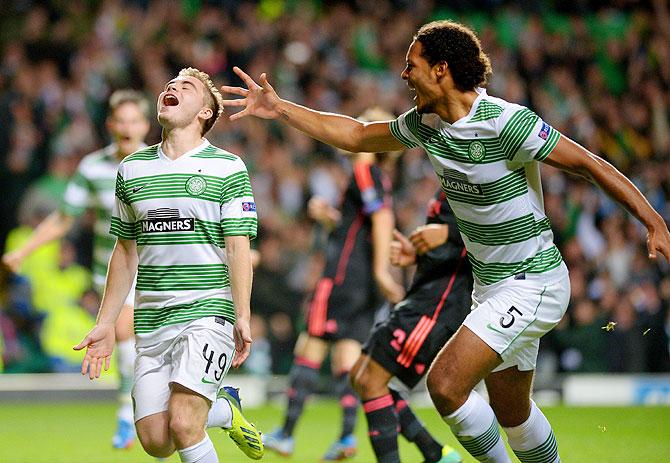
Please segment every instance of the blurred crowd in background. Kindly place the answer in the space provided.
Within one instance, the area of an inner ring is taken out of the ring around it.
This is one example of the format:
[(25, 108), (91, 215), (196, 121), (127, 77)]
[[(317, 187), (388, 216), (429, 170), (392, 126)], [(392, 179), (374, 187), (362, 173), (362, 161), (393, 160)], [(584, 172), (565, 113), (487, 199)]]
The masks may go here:
[[(343, 2), (320, 0), (46, 1), (8, 1), (0, 13), (0, 243), (6, 251), (16, 248), (45, 216), (59, 206), (67, 182), (82, 156), (109, 143), (104, 127), (109, 93), (120, 88), (142, 89), (151, 102), (180, 68), (194, 66), (209, 73), (217, 84), (239, 84), (231, 66), (238, 65), (257, 78), (264, 71), (281, 96), (317, 109), (357, 115), (374, 104), (398, 115), (414, 105), (401, 75), (408, 45), (419, 25), (433, 19), (454, 18), (476, 29), (494, 66), (488, 93), (529, 106), (557, 129), (605, 158), (629, 176), (666, 220), (670, 219), (670, 116), (670, 14), (667, 1), (452, 1), (449, 10), (430, 0), (362, 0)], [(645, 229), (589, 183), (543, 165), (545, 205), (558, 244), (571, 272), (572, 300), (563, 322), (543, 340), (539, 369), (551, 372), (670, 372), (670, 279), (668, 262), (648, 260)], [(249, 119), (232, 123), (222, 118), (207, 138), (214, 144), (241, 156), (250, 170), (259, 216), (259, 236), (255, 243), (262, 260), (255, 273), (252, 302), (255, 351), (244, 367), (254, 374), (286, 373), (291, 366), (293, 345), (302, 324), (305, 297), (311, 292), (321, 269), (324, 232), (306, 215), (308, 199), (318, 195), (336, 207), (349, 173), (347, 157), (281, 124)], [(77, 371), (82, 356), (70, 349), (93, 324), (100, 297), (90, 290), (91, 216), (86, 216), (67, 239), (44, 247), (25, 262), (19, 276), (0, 270), (0, 328), (5, 372)], [(407, 233), (424, 221), (425, 206), (439, 185), (423, 151), (409, 150), (389, 169), (394, 179), (394, 204), (398, 228)], [(160, 141), (159, 126), (154, 122), (147, 144)]]

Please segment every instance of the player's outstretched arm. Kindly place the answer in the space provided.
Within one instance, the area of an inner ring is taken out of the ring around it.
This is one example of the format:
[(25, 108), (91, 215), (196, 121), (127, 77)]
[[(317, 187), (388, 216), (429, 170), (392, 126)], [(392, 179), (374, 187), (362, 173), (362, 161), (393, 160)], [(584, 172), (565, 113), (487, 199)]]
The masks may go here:
[(670, 260), (670, 233), (664, 220), (653, 208), (633, 183), (613, 166), (603, 159), (587, 150), (567, 137), (561, 136), (556, 146), (544, 162), (550, 165), (583, 177), (592, 182), (598, 186), (631, 213), (647, 227), (647, 242), (649, 258), (656, 259), (658, 251)]
[(82, 375), (88, 374), (90, 379), (98, 378), (103, 367), (108, 370), (115, 342), (115, 324), (134, 279), (137, 268), (138, 261), (136, 245), (135, 241), (131, 240), (118, 239), (111, 257), (102, 302), (95, 325), (92, 329), (79, 344), (72, 348), (76, 350), (87, 349), (82, 364)]
[(13, 272), (18, 272), (24, 260), (36, 250), (45, 244), (53, 240), (62, 238), (71, 229), (74, 222), (74, 218), (59, 211), (55, 211), (45, 218), (36, 228), (30, 236), (27, 242), (17, 249), (2, 256), (2, 260)]
[(234, 328), (234, 338), (236, 351), (232, 366), (236, 368), (240, 366), (249, 355), (252, 341), (250, 329), (250, 300), (252, 281), (252, 269), (249, 237), (245, 235), (238, 236), (225, 236), (225, 246), (230, 276), (231, 289), (236, 315), (236, 322)]
[(276, 119), (281, 120), (312, 137), (330, 145), (352, 152), (380, 152), (401, 150), (405, 148), (390, 132), (389, 121), (371, 122), (362, 122), (344, 115), (317, 111), (280, 98), (269, 82), (265, 73), (261, 74), (259, 81), (260, 85), (238, 67), (233, 67), (234, 71), (241, 79), (246, 87), (221, 86), (221, 92), (239, 96), (242, 98), (224, 100), (224, 106), (243, 108), (229, 117), (231, 121), (248, 116), (253, 116), (266, 119)]

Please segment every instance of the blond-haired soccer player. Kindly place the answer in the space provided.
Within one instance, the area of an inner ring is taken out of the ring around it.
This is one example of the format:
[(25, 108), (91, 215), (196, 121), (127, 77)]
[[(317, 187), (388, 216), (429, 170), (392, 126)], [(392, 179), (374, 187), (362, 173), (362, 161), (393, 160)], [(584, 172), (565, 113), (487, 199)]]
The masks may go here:
[[(511, 447), (522, 462), (560, 462), (556, 440), (549, 422), (530, 398), (539, 340), (560, 321), (568, 305), (570, 293), (568, 271), (556, 246), (544, 209), (539, 167), (542, 162), (586, 178), (609, 194), (647, 227), (649, 258), (656, 258), (658, 253), (670, 258), (670, 234), (664, 221), (634, 185), (613, 166), (561, 134), (528, 108), (488, 95), (484, 88), (491, 73), (490, 62), (473, 30), (452, 21), (436, 21), (420, 27), (407, 51), (406, 66), (401, 75), (415, 93), (415, 106), (395, 120), (364, 123), (342, 115), (315, 111), (279, 98), (263, 73), (259, 85), (239, 68), (234, 69), (248, 88), (224, 87), (224, 91), (243, 97), (223, 104), (243, 107), (231, 120), (249, 115), (281, 120), (315, 138), (351, 152), (387, 151), (421, 146), (427, 153), (456, 217), (474, 274), (473, 309), (435, 360), (428, 374), (427, 385), (435, 406), (466, 450), (480, 461), (510, 462), (497, 426), (502, 424)], [(486, 381), (490, 404), (472, 389), (482, 378)]]
[[(141, 92), (125, 89), (116, 91), (109, 97), (109, 114), (106, 121), (106, 126), (113, 142), (104, 148), (85, 156), (67, 187), (61, 208), (50, 215), (37, 227), (26, 243), (19, 248), (4, 255), (2, 259), (14, 272), (18, 272), (24, 260), (37, 249), (54, 240), (63, 238), (73, 227), (77, 218), (90, 208), (95, 214), (93, 256), (93, 282), (95, 290), (102, 295), (107, 267), (114, 245), (114, 240), (109, 231), (115, 195), (114, 186), (119, 164), (124, 157), (146, 146), (144, 140), (150, 128), (149, 119), (150, 108), (148, 101)], [(133, 443), (135, 438), (132, 407), (130, 394), (132, 386), (135, 352), (133, 332), (133, 315), (134, 291), (129, 291), (116, 325), (117, 358), (119, 375), (119, 401), (117, 429), (111, 444), (116, 448), (129, 448)]]
[(246, 167), (239, 157), (210, 144), (204, 137), (223, 111), (221, 96), (206, 73), (187, 67), (166, 85), (157, 102), (158, 120), (163, 129), (161, 143), (138, 151), (125, 158), (119, 166), (116, 184), (116, 197), (110, 231), (118, 238), (109, 264), (104, 294), (96, 325), (75, 349), (87, 348), (81, 371), (92, 379), (99, 377), (102, 367), (107, 369), (114, 344), (114, 324), (137, 272), (135, 320), (137, 351), (133, 397), (137, 435), (146, 452), (155, 457), (166, 457), (178, 450), (182, 462), (215, 463), (219, 459), (204, 426), (222, 426), (247, 456), (258, 460), (264, 454), (260, 434), (240, 413), (237, 390), (220, 387), (228, 369), (242, 364), (250, 352), (250, 295), (252, 275), (249, 240), (257, 234), (256, 208)]

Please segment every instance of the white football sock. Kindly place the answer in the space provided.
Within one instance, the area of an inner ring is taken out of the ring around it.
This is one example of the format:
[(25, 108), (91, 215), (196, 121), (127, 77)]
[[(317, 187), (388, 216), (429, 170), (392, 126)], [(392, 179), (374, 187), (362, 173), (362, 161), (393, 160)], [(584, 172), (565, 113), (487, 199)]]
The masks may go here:
[(504, 443), (499, 434), (498, 424), (491, 406), (477, 393), (472, 390), (467, 400), (458, 410), (442, 419), (450, 426), (453, 433), (462, 445), (473, 457), (482, 462), (508, 463), (512, 461), (508, 455)]
[(232, 427), (232, 406), (226, 398), (220, 398), (213, 402), (208, 414), (207, 427), (219, 427), (227, 429)]
[(218, 456), (209, 435), (206, 434), (204, 439), (200, 442), (190, 447), (178, 451), (182, 463), (218, 463), (219, 461)]
[(134, 377), (134, 365), (136, 356), (135, 345), (135, 340), (132, 338), (117, 343), (117, 351), (118, 369), (120, 378), (118, 394), (119, 406), (117, 414), (118, 418), (124, 421), (133, 423), (133, 412), (131, 394)]
[(529, 418), (519, 426), (506, 428), (504, 429), (508, 437), (509, 445), (522, 463), (560, 463), (556, 441), (550, 424), (539, 408), (531, 400), (531, 410)]

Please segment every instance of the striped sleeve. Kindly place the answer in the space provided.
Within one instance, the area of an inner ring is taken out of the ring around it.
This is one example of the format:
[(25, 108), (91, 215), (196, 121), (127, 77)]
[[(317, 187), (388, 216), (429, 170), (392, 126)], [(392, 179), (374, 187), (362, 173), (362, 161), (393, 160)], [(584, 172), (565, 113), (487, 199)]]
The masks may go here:
[(520, 107), (506, 119), (500, 133), (500, 141), (507, 158), (512, 161), (529, 162), (534, 160), (542, 161), (548, 157), (560, 138), (560, 133), (543, 120), (532, 111), (524, 107)]
[(115, 189), (115, 200), (111, 220), (110, 233), (119, 238), (129, 240), (137, 240), (137, 232), (135, 216), (132, 207), (129, 203), (126, 193), (125, 181), (121, 171), (124, 165), (121, 165), (117, 174)]
[(236, 162), (241, 169), (223, 179), (223, 187), (220, 202), (220, 221), (223, 236), (239, 236), (246, 235), (253, 239), (257, 234), (257, 221), (256, 204), (253, 195), (249, 175), (243, 162), (239, 158)]
[(414, 148), (422, 145), (416, 135), (418, 128), (420, 117), (415, 107), (401, 115), (396, 120), (389, 122), (389, 127), (392, 134), (395, 138), (408, 148)]

